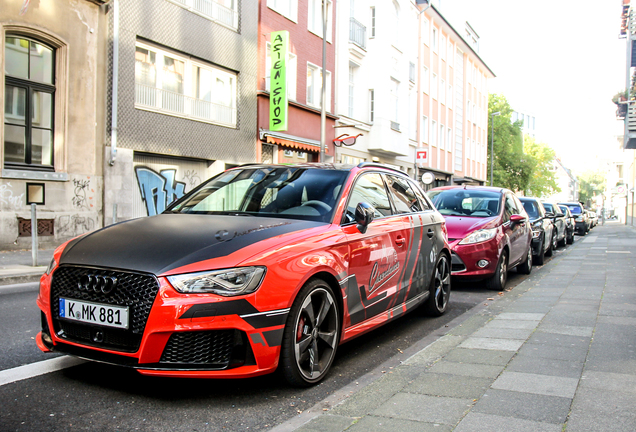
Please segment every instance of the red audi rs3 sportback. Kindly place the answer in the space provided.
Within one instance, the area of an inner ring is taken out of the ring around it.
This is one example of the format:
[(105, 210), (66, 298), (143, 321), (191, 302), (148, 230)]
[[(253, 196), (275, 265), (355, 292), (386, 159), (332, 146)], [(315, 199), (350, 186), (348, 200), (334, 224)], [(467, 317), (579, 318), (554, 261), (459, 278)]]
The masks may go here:
[(42, 276), (37, 303), (42, 312), (42, 330), (36, 338), (40, 350), (60, 352), (91, 360), (136, 368), (143, 374), (178, 377), (235, 378), (262, 375), (279, 369), (290, 384), (301, 386), (315, 384), (326, 376), (334, 359), (338, 345), (390, 321), (421, 305), (431, 316), (445, 313), (450, 295), (450, 252), (444, 220), (416, 183), (400, 171), (366, 162), (357, 166), (317, 164), (281, 165), (248, 165), (224, 171), (176, 201), (163, 214), (122, 222), (76, 238), (58, 248), (46, 273)]

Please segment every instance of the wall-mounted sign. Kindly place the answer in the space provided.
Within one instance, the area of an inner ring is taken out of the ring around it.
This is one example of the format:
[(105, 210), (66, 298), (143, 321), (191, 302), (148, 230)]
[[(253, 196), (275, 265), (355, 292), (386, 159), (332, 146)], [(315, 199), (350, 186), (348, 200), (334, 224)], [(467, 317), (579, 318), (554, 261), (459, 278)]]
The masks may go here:
[(428, 185), (428, 184), (432, 184), (435, 179), (435, 175), (431, 172), (425, 172), (422, 176), (422, 183)]
[(286, 75), (286, 63), (289, 44), (289, 31), (271, 32), (271, 61), (272, 65), (270, 73), (270, 125), (269, 129), (273, 131), (287, 131), (287, 119), (288, 105)]
[(426, 150), (417, 150), (416, 153), (416, 162), (421, 165), (427, 163), (428, 161), (428, 151)]

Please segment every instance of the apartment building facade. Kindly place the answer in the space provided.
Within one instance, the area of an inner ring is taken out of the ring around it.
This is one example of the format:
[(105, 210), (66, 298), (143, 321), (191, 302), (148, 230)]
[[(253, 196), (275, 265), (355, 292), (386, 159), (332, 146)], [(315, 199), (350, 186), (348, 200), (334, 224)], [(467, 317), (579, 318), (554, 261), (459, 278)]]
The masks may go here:
[(30, 203), (37, 203), (37, 229), (41, 246), (52, 247), (63, 241), (101, 226), (103, 221), (102, 212), (103, 179), (102, 170), (102, 138), (104, 134), (105, 54), (107, 34), (105, 1), (95, 0), (30, 2), (22, 0), (3, 0), (0, 9), (0, 31), (2, 43), (0, 54), (0, 102), (3, 126), (0, 131), (0, 250), (30, 248), (32, 233)]
[[(487, 175), (488, 80), (495, 76), (477, 53), (471, 37), (477, 37), (472, 28), (469, 41), (449, 23), (435, 6), (420, 6), (411, 0), (379, 1), (341, 0), (338, 7), (337, 56), (337, 133), (358, 137), (354, 145), (336, 147), (336, 161), (343, 162), (375, 161), (401, 168), (420, 180), (424, 172), (431, 181), (425, 187), (459, 183), (484, 184)], [(426, 159), (415, 159), (423, 151)]]
[(231, 166), (256, 161), (257, 149), (255, 136), (257, 113), (256, 101), (258, 2), (227, 0), (213, 0), (202, 2), (191, 0), (113, 0), (109, 5), (109, 34), (112, 41), (108, 55), (108, 112), (103, 161), (104, 179), (104, 223), (109, 224), (115, 221), (161, 213), (169, 204), (211, 176)]
[[(258, 103), (258, 160), (264, 162), (286, 163), (295, 162), (319, 162), (321, 149), (321, 110), (323, 37), (322, 14), (322, 0), (261, 0), (259, 7), (257, 105)], [(283, 131), (270, 130), (270, 84), (271, 56), (271, 32), (284, 31), (289, 32), (289, 44), (287, 62), (288, 129)], [(327, 4), (327, 33), (325, 54), (326, 58), (326, 104), (325, 147), (324, 162), (332, 162), (334, 158), (334, 117), (335, 43), (336, 37), (334, 24), (336, 0), (329, 0)]]

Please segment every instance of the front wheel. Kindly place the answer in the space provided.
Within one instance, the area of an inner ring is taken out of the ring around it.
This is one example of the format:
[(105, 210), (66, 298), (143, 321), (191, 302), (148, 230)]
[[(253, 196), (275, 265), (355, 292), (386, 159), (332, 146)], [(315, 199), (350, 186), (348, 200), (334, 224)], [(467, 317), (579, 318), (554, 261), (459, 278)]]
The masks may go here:
[(556, 245), (557, 243), (557, 234), (555, 230), (553, 229), (552, 235), (549, 248), (548, 249), (545, 253), (546, 256), (550, 257), (552, 256), (554, 251), (557, 247)]
[(486, 287), (491, 290), (503, 291), (505, 287), (507, 279), (507, 269), (508, 271), (507, 255), (506, 251), (503, 251), (499, 260), (497, 266), (495, 273), (491, 278), (486, 281)]
[(430, 287), (430, 295), (424, 306), (425, 313), (431, 316), (441, 316), (446, 311), (451, 291), (451, 276), (450, 263), (447, 255), (442, 254), (437, 262), (431, 282)]
[(568, 234), (566, 242), (568, 243), (566, 244), (573, 244), (574, 240), (574, 233), (573, 231), (569, 234)]
[(326, 376), (334, 360), (340, 337), (340, 316), (339, 307), (332, 290), (328, 284), (320, 279), (312, 279), (300, 291), (290, 311), (284, 331), (281, 352), (281, 372), (289, 384), (299, 387), (306, 387), (316, 384)]

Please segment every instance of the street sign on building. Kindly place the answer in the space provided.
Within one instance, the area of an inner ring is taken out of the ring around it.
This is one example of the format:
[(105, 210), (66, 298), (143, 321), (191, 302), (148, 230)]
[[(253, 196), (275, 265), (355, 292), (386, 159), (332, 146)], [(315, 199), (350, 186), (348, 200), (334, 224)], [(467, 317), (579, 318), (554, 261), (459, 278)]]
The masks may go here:
[(270, 125), (269, 129), (272, 131), (287, 131), (287, 120), (288, 102), (286, 76), (287, 68), (286, 64), (289, 44), (289, 31), (271, 32), (271, 57), (270, 86)]
[(419, 165), (423, 165), (427, 163), (428, 161), (428, 150), (417, 150), (416, 153), (416, 163)]

